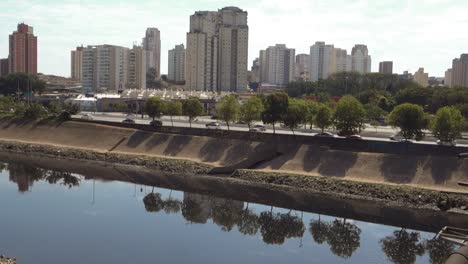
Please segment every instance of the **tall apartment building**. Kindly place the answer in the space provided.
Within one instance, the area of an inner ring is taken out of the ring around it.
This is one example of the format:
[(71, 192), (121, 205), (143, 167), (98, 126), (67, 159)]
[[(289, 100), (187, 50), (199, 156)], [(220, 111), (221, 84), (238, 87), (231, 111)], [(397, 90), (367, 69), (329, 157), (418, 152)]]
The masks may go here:
[(453, 60), (452, 69), (452, 87), (463, 87), (468, 88), (468, 54), (462, 54), (460, 57)]
[(351, 71), (352, 64), (351, 56), (347, 54), (347, 52), (345, 49), (335, 48), (332, 51), (331, 61), (329, 69), (331, 75), (333, 73), (347, 72)]
[(333, 66), (333, 62), (332, 58), (334, 54), (334, 45), (326, 45), (325, 42), (316, 42), (310, 49), (310, 63), (311, 81), (316, 81), (322, 79), (327, 79), (330, 74), (334, 72)]
[(136, 46), (132, 49), (124, 47), (109, 45), (99, 45), (95, 46), (79, 47), (71, 53), (71, 68), (72, 78), (81, 82), (85, 91), (111, 90), (115, 91), (127, 88), (133, 88), (142, 89), (146, 87), (146, 54), (143, 48)]
[(358, 44), (353, 47), (351, 55), (352, 57), (352, 70), (353, 72), (357, 72), (362, 74), (371, 72), (371, 57), (368, 53), (368, 49), (366, 45)]
[(277, 44), (277, 45), (268, 47), (266, 50), (264, 55), (266, 55), (265, 64), (261, 65), (261, 68), (265, 69), (260, 81), (261, 83), (265, 83), (279, 85), (285, 85), (294, 80), (295, 64), (295, 49), (289, 49), (283, 44)]
[(236, 92), (245, 90), (247, 86), (248, 33), (247, 14), (248, 13), (236, 7), (225, 7), (216, 12), (208, 11), (199, 11), (190, 17), (190, 30), (187, 34), (186, 67), (185, 75), (186, 83), (186, 89), (191, 90), (224, 91), (232, 91)]
[(250, 82), (255, 83), (259, 83), (260, 81), (260, 60), (261, 59), (258, 58), (254, 59), (251, 69), (251, 75)]
[(447, 69), (447, 71), (445, 71), (444, 85), (447, 87), (453, 87), (452, 84), (453, 71), (450, 67), (450, 69)]
[(181, 82), (185, 81), (185, 55), (186, 53), (185, 48), (183, 44), (179, 44), (181, 45), (176, 45), (174, 49), (170, 50), (169, 49), (168, 64), (168, 79), (172, 81)]
[(81, 68), (82, 63), (83, 51), (83, 47), (81, 46), (82, 47), (77, 47), (76, 50), (72, 50), (71, 53), (71, 78), (75, 80), (81, 80), (82, 78), (82, 66)]
[(37, 74), (37, 37), (34, 35), (33, 28), (23, 23), (17, 25), (17, 31), (14, 31), (9, 37), (9, 73), (15, 73), (20, 72), (24, 73)]
[(393, 62), (391, 61), (384, 61), (379, 63), (379, 73), (384, 74), (393, 74)]
[(0, 59), (0, 77), (1, 77), (5, 76), (9, 74), (9, 63), (8, 58), (4, 58), (6, 59)]
[(415, 82), (424, 87), (430, 86), (429, 85), (429, 74), (424, 72), (424, 68), (419, 68), (417, 72), (414, 74), (413, 79)]
[(142, 45), (146, 55), (146, 71), (153, 67), (156, 71), (156, 78), (160, 78), (160, 68), (161, 48), (160, 31), (156, 28), (147, 28), (145, 35), (143, 39)]
[(295, 69), (295, 76), (294, 76), (296, 80), (302, 80), (307, 81), (305, 80), (310, 80), (310, 55), (308, 54), (298, 54), (297, 56), (296, 54)]

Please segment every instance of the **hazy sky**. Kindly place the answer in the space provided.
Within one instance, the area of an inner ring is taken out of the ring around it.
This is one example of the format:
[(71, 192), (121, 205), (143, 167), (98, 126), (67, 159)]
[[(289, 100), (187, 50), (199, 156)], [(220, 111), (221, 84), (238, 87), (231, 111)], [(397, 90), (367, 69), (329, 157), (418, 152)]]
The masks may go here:
[(414, 72), (420, 67), (424, 67), (431, 76), (443, 76), (445, 70), (450, 67), (452, 59), (464, 52), (468, 53), (467, 17), (468, 0), (288, 0), (120, 0), (0, 0), (0, 57), (8, 57), (8, 34), (15, 30), (17, 23), (24, 22), (32, 26), (38, 38), (39, 71), (47, 74), (70, 75), (70, 51), (80, 45), (111, 44), (131, 47), (134, 42), (140, 43), (147, 27), (156, 27), (160, 29), (162, 44), (161, 73), (167, 73), (167, 52), (177, 44), (185, 43), (189, 24), (189, 16), (198, 10), (216, 10), (225, 6), (237, 6), (248, 11), (249, 39), (249, 68), (253, 59), (258, 56), (259, 50), (278, 43), (284, 43), (290, 48), (296, 48), (296, 54), (309, 52), (310, 46), (317, 41), (324, 41), (338, 47), (347, 49), (349, 54), (355, 43), (367, 44), (373, 61), (372, 71), (378, 71), (378, 61), (394, 60), (394, 71), (399, 72), (406, 70)]

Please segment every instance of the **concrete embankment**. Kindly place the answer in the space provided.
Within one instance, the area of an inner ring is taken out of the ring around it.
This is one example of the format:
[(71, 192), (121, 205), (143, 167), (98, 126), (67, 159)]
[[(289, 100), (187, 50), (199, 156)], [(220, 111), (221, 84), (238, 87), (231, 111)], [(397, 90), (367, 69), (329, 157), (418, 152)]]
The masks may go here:
[[(420, 144), (380, 143), (326, 139), (319, 139), (308, 137), (277, 136), (245, 133), (244, 139), (239, 131), (230, 136), (229, 132), (206, 132), (207, 136), (202, 135), (203, 131), (195, 130), (196, 135), (186, 135), (192, 131), (185, 128), (185, 134), (155, 132), (83, 122), (72, 121), (63, 123), (2, 120), (0, 127), (0, 138), (5, 144), (12, 141), (55, 146), (65, 148), (72, 148), (69, 154), (72, 158), (107, 161), (138, 165), (148, 164), (155, 168), (177, 172), (223, 173), (229, 174), (238, 169), (249, 169), (264, 172), (276, 172), (298, 174), (310, 176), (338, 177), (341, 179), (374, 183), (401, 184), (437, 190), (463, 192), (464, 188), (457, 185), (458, 181), (468, 181), (468, 160), (458, 160), (454, 154), (468, 150), (463, 148), (454, 148), (438, 146), (417, 146)], [(25, 152), (29, 151), (43, 153), (45, 149), (26, 150), (23, 146), (16, 151)], [(185, 160), (187, 168), (183, 169), (174, 159)], [(145, 157), (143, 161), (136, 161), (141, 155)], [(170, 128), (165, 128), (166, 132), (170, 132)], [(152, 160), (158, 161), (151, 165)]]

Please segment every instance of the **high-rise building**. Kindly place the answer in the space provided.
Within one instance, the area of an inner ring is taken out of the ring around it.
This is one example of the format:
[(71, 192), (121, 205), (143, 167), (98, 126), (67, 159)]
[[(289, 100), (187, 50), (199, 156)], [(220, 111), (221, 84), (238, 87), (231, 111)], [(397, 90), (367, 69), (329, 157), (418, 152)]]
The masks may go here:
[(352, 57), (352, 70), (353, 72), (357, 72), (362, 74), (371, 72), (371, 57), (368, 53), (368, 49), (366, 45), (358, 44), (353, 47), (351, 55)]
[(444, 85), (448, 87), (452, 87), (453, 70), (451, 68), (449, 69), (445, 72)]
[(417, 72), (414, 75), (413, 80), (420, 85), (424, 87), (430, 86), (429, 85), (429, 74), (424, 72), (424, 68), (419, 68)]
[(181, 45), (176, 45), (174, 49), (170, 50), (169, 49), (168, 64), (168, 79), (172, 81), (181, 82), (185, 81), (185, 52), (186, 54), (185, 48), (183, 44), (179, 44)]
[(260, 59), (258, 58), (256, 58), (253, 62), (251, 69), (251, 75), (250, 82), (255, 83), (259, 83), (260, 81)]
[(453, 60), (452, 71), (452, 87), (463, 87), (468, 88), (468, 54), (462, 54), (459, 59), (457, 58)]
[(332, 54), (330, 58), (331, 62), (330, 61), (329, 72), (330, 74), (334, 73), (349, 72), (351, 71), (352, 64), (351, 56), (347, 54), (347, 52), (345, 49), (335, 48), (332, 50)]
[(81, 80), (82, 78), (82, 66), (81, 68), (82, 63), (83, 51), (83, 47), (77, 47), (76, 50), (72, 50), (71, 53), (71, 78), (75, 80)]
[(0, 77), (1, 77), (5, 76), (9, 74), (9, 63), (8, 58), (4, 58), (6, 59), (0, 59)]
[(186, 89), (193, 90), (222, 91), (229, 91), (238, 92), (247, 89), (248, 30), (247, 19), (247, 12), (235, 7), (225, 7), (216, 12), (206, 11), (199, 11), (190, 17), (190, 30), (187, 34), (186, 67), (185, 75), (186, 83)]
[(310, 49), (310, 67), (311, 77), (310, 77), (312, 81), (316, 81), (322, 79), (327, 79), (329, 75), (334, 72), (333, 66), (333, 62), (332, 58), (334, 54), (334, 45), (326, 45), (325, 42), (316, 42)]
[(85, 91), (112, 90), (114, 91), (126, 88), (135, 88), (139, 89), (146, 88), (146, 55), (144, 49), (136, 46), (131, 49), (123, 47), (110, 45), (100, 45), (96, 46), (79, 47), (72, 53), (72, 60), (71, 67), (72, 77), (81, 82)]
[(135, 46), (131, 49), (127, 50), (127, 76), (125, 88), (142, 89), (146, 88), (146, 64), (147, 66), (146, 60), (147, 58), (145, 50), (139, 46)]
[(24, 73), (37, 74), (37, 38), (38, 37), (34, 36), (33, 28), (23, 23), (17, 25), (17, 31), (14, 31), (9, 37), (9, 73), (15, 73), (20, 72)]
[(295, 60), (295, 49), (289, 49), (283, 44), (277, 44), (277, 45), (268, 47), (266, 50), (266, 57), (265, 64), (260, 67), (265, 68), (265, 74), (259, 82), (264, 83), (279, 85), (283, 85), (287, 84), (294, 79), (295, 66), (294, 68)]
[(379, 73), (384, 74), (393, 74), (393, 62), (391, 61), (384, 61), (379, 63)]
[(160, 77), (160, 68), (161, 48), (160, 31), (156, 28), (147, 28), (145, 36), (143, 39), (143, 45), (142, 45), (146, 55), (146, 72), (151, 68), (155, 69), (156, 73), (155, 77), (158, 78)]
[(310, 80), (310, 55), (308, 54), (298, 54), (297, 56), (296, 54), (295, 69), (295, 79), (300, 80)]

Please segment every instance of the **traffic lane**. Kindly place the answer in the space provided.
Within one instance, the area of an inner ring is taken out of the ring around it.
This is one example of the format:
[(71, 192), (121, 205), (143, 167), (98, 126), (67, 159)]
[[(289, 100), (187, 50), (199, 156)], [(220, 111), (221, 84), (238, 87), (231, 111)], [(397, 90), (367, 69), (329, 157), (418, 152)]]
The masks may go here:
[[(121, 122), (124, 118), (116, 116), (108, 116), (102, 117), (96, 116), (95, 120), (107, 121), (116, 122)], [(388, 137), (384, 136), (380, 137), (366, 136), (361, 137), (366, 140), (379, 141), (383, 141), (387, 142), (392, 141)], [(179, 127), (190, 127), (188, 120), (173, 120), (174, 126)], [(315, 133), (310, 130), (306, 131), (308, 132), (296, 131), (295, 130), (294, 134), (298, 135), (309, 136), (314, 136), (318, 133)], [(192, 128), (206, 128), (205, 122), (192, 122)], [(293, 134), (292, 130), (278, 129), (276, 131), (277, 134), (282, 134), (291, 135)], [(419, 144), (435, 144), (437, 143), (434, 141), (423, 140), (425, 141), (412, 141), (412, 143)], [(141, 124), (149, 124), (152, 120), (140, 119), (134, 119), (136, 123)], [(230, 129), (236, 131), (248, 131), (248, 127), (235, 127), (231, 126)], [(468, 146), (467, 141), (460, 140), (458, 146)], [(169, 121), (163, 121), (163, 126), (170, 126), (173, 124)], [(218, 129), (227, 130), (227, 125), (220, 125), (222, 126)], [(267, 131), (260, 133), (273, 133), (273, 129), (267, 129)], [(349, 139), (352, 140), (358, 140), (356, 139)], [(342, 138), (341, 136), (337, 138)]]

